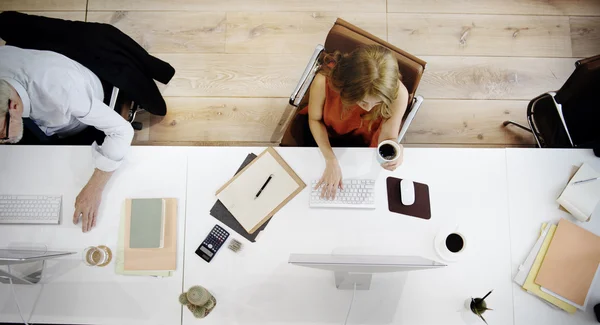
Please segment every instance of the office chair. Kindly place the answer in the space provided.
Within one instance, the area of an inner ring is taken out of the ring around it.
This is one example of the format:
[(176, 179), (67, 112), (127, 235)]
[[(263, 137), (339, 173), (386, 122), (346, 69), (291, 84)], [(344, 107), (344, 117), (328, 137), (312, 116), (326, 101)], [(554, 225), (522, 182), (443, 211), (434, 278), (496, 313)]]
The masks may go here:
[(600, 148), (600, 101), (597, 96), (600, 92), (600, 54), (593, 57), (577, 61), (575, 65), (575, 70), (564, 84), (558, 91), (545, 93), (535, 98), (529, 102), (527, 110), (527, 119), (529, 127), (524, 126), (511, 120), (503, 122), (503, 126), (513, 125), (533, 134), (538, 146), (542, 148)]
[[(336, 51), (348, 53), (363, 45), (378, 44), (391, 50), (398, 61), (398, 65), (402, 78), (402, 82), (407, 88), (409, 95), (409, 104), (403, 118), (403, 124), (399, 133), (398, 142), (402, 141), (424, 98), (415, 94), (426, 65), (426, 62), (371, 34), (343, 20), (338, 18), (326, 37), (325, 46), (319, 44), (315, 49), (298, 83), (290, 97), (289, 104), (296, 108), (303, 107), (308, 104), (309, 92), (310, 85), (320, 67), (324, 53), (332, 53)], [(280, 144), (282, 146), (315, 146), (314, 141), (311, 141), (312, 135), (308, 126), (308, 119), (306, 115), (299, 115), (297, 109), (285, 132)], [(332, 146), (363, 146), (349, 141), (337, 143), (332, 143)]]

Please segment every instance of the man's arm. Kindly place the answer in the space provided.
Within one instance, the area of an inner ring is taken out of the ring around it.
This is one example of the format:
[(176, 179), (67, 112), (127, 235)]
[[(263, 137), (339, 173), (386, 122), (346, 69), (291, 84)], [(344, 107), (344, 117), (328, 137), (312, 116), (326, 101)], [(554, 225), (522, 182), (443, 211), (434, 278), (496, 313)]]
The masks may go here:
[(96, 168), (93, 174), (88, 182), (77, 197), (75, 204), (75, 211), (73, 217), (74, 224), (78, 223), (81, 218), (82, 221), (82, 231), (85, 232), (96, 226), (98, 211), (101, 201), (103, 190), (113, 173), (112, 171), (108, 172), (102, 171)]
[[(82, 219), (82, 231), (86, 232), (95, 227), (103, 191), (107, 183), (128, 152), (133, 138), (133, 129), (130, 124), (117, 113), (98, 99), (92, 98), (87, 110), (85, 110), (86, 105), (79, 105), (72, 108), (72, 114), (80, 121), (105, 133), (105, 138), (101, 147), (96, 143), (92, 143), (92, 155), (94, 159), (95, 169), (93, 175), (77, 197), (75, 204), (75, 210), (72, 221), (76, 224)], [(75, 91), (69, 95), (79, 98), (83, 103), (84, 97)]]

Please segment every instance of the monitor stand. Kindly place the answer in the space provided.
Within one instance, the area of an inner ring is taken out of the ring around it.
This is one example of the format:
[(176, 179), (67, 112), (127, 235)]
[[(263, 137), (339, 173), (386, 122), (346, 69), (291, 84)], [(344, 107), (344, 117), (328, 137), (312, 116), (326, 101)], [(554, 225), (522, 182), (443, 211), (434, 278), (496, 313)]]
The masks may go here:
[[(45, 264), (45, 260), (26, 263), (24, 263), (11, 266), (11, 273), (9, 273), (4, 270), (0, 269), (0, 283), (9, 284), (10, 282), (9, 278), (11, 279), (13, 284), (18, 284), (33, 285), (39, 283), (42, 278), (42, 274)], [(15, 275), (15, 269), (21, 273), (21, 275)]]
[(369, 273), (365, 273), (345, 272), (334, 271), (335, 281), (336, 287), (340, 290), (369, 290), (371, 283), (373, 274)]

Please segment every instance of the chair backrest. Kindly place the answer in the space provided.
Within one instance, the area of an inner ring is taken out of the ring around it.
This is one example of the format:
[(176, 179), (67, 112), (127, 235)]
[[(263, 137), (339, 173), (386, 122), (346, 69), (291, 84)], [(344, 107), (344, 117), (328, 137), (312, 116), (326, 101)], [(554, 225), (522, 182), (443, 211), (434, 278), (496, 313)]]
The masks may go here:
[(588, 147), (593, 143), (600, 141), (600, 55), (597, 56), (577, 61), (575, 70), (561, 88), (556, 93), (555, 97), (556, 102), (562, 106), (562, 112), (568, 132), (575, 147)]
[(348, 53), (363, 45), (377, 44), (385, 47), (391, 50), (394, 54), (398, 62), (399, 69), (402, 76), (402, 81), (409, 93), (409, 108), (415, 95), (418, 86), (426, 66), (426, 62), (371, 34), (343, 20), (338, 18), (328, 35), (325, 44), (325, 51), (328, 53), (339, 51), (343, 53)]

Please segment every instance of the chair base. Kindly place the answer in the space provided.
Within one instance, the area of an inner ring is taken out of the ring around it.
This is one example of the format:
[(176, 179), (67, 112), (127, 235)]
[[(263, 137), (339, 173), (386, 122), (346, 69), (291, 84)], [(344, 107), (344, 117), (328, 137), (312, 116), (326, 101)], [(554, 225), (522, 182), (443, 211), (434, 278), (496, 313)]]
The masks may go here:
[(533, 133), (533, 132), (531, 129), (524, 126), (518, 123), (511, 120), (508, 120), (503, 122), (503, 126), (505, 127), (509, 125), (513, 125), (528, 132)]

